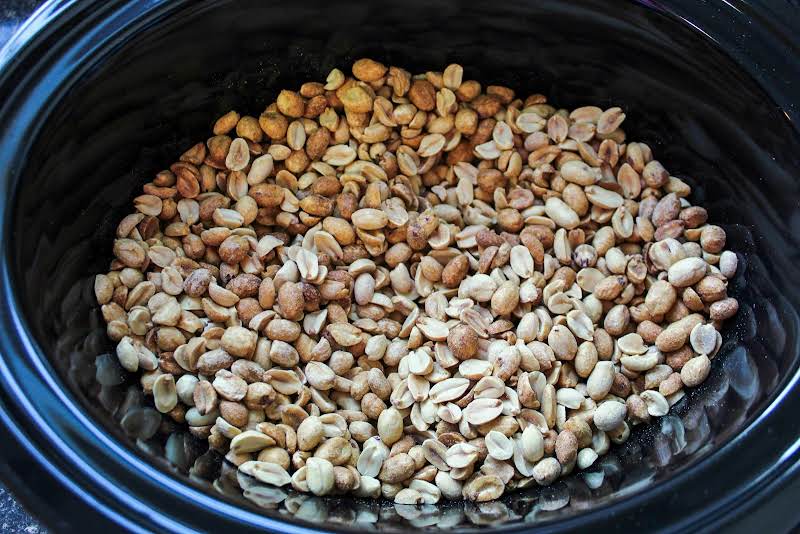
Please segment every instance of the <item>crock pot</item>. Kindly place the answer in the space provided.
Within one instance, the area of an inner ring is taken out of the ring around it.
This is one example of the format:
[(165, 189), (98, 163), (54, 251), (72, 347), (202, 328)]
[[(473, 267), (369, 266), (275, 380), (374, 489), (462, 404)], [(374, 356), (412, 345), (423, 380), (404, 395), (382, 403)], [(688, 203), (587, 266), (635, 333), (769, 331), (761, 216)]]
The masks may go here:
[[(797, 101), (800, 79), (800, 8), (787, 2), (546, 0), (479, 3), (444, 0), (382, 2), (299, 0), (293, 2), (113, 0), (102, 2), (60, 0), (44, 4), (1, 53), (0, 108), (1, 261), (0, 324), (0, 475), (27, 507), (54, 530), (201, 531), (409, 530), (582, 531), (593, 527), (608, 532), (715, 529), (782, 531), (799, 524), (800, 461), (799, 328), (800, 142)], [(524, 92), (542, 92), (557, 106), (618, 105), (626, 109), (628, 134), (649, 144), (671, 171), (692, 185), (695, 202), (708, 206), (712, 220), (722, 222), (741, 266), (729, 290), (740, 302), (740, 312), (727, 328), (709, 380), (649, 428), (636, 428), (630, 440), (590, 468), (549, 487), (508, 494), (498, 502), (413, 507), (345, 498), (320, 499), (240, 484), (232, 470), (176, 426), (159, 422), (134, 381), (116, 369), (91, 289), (93, 276), (108, 264), (115, 225), (143, 183), (209, 130), (214, 118), (231, 109), (259, 113), (281, 88), (324, 78), (333, 66), (344, 67), (363, 55), (418, 71), (460, 62), (470, 78), (503, 83)]]

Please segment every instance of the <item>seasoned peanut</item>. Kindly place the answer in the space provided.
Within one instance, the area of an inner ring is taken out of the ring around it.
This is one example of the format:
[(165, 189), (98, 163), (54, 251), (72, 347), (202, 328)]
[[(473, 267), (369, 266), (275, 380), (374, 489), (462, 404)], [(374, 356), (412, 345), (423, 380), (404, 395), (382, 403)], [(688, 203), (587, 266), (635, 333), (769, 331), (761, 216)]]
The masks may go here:
[(685, 390), (705, 382), (722, 343), (721, 322), (737, 314), (737, 255), (726, 248), (726, 230), (710, 222), (708, 210), (690, 204), (691, 186), (670, 174), (647, 145), (627, 138), (623, 109), (587, 106), (570, 111), (551, 106), (543, 95), (518, 95), (510, 88), (468, 81), (460, 64), (418, 75), (363, 57), (346, 70), (333, 69), (325, 80), (282, 90), (258, 117), (230, 110), (213, 123), (213, 137), (192, 146), (144, 187), (117, 228), (109, 271), (94, 276), (93, 289), (122, 370), (138, 374), (147, 402), (172, 419), (161, 428), (184, 424), (247, 476), (269, 485), (320, 496), (345, 494), (391, 499), (398, 505), (436, 504), (443, 498), (483, 502), (501, 497), (507, 489), (550, 484), (573, 469), (590, 467), (614, 444), (627, 440), (633, 426), (666, 415)]

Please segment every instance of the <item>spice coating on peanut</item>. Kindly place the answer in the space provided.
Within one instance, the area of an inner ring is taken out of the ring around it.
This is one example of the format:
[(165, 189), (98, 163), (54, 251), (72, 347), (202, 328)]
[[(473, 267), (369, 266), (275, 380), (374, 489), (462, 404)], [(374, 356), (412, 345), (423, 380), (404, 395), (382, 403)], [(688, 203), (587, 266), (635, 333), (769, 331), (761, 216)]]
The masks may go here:
[(119, 223), (108, 271), (95, 277), (93, 289), (121, 368), (139, 374), (142, 389), (169, 425), (184, 425), (245, 475), (265, 484), (319, 496), (347, 494), (391, 498), (399, 505), (435, 504), (442, 498), (484, 502), (530, 484), (548, 485), (577, 467), (587, 468), (639, 425), (665, 415), (686, 389), (703, 384), (722, 345), (721, 324), (739, 311), (728, 282), (737, 274), (738, 255), (726, 249), (726, 235), (701, 206), (691, 206), (691, 186), (669, 173), (647, 145), (626, 138), (625, 113), (620, 107), (557, 109), (541, 95), (520, 96), (511, 88), (467, 80), (460, 64), (417, 75), (366, 57), (320, 81), (281, 91), (260, 115), (230, 110), (213, 123), (212, 138), (189, 147), (168, 170), (160, 171), (133, 201), (133, 212)]

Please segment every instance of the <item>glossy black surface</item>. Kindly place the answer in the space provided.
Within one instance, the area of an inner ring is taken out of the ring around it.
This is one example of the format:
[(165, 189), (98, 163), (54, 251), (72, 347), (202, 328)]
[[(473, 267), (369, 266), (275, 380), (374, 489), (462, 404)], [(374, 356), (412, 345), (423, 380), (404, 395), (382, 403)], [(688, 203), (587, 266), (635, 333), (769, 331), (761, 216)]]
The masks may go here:
[[(29, 515), (16, 501), (13, 495), (3, 487), (0, 480), (0, 528), (5, 532), (15, 533), (28, 531), (32, 534), (44, 532), (44, 528), (40, 526), (37, 520)], [(7, 43), (18, 29), (41, 2), (37, 0), (7, 0), (0, 8), (0, 48)]]
[[(8, 97), (0, 109), (0, 177), (3, 190), (3, 301), (0, 310), (0, 417), (11, 438), (0, 446), (8, 461), (3, 474), (33, 507), (47, 493), (62, 514), (44, 514), (57, 527), (100, 528), (114, 522), (130, 530), (256, 528), (291, 530), (293, 525), (322, 529), (519, 528), (626, 531), (655, 527), (676, 530), (724, 525), (741, 531), (755, 524), (781, 530), (797, 523), (798, 512), (779, 498), (797, 486), (800, 399), (796, 394), (800, 297), (797, 268), (800, 149), (792, 87), (800, 77), (795, 36), (779, 32), (788, 22), (759, 19), (745, 4), (673, 2), (668, 9), (654, 2), (506, 2), (478, 6), (454, 1), (385, 3), (341, 2), (109, 2), (91, 9), (87, 1), (49, 5), (68, 8), (7, 62), (0, 86)], [(166, 425), (152, 438), (134, 441), (119, 427), (124, 415), (150, 413), (135, 384), (121, 374), (98, 383), (96, 364), (113, 362), (91, 291), (91, 276), (107, 265), (115, 225), (142, 184), (198, 138), (205, 138), (214, 117), (231, 108), (258, 114), (281, 88), (324, 78), (328, 71), (365, 54), (418, 71), (459, 61), (470, 78), (507, 84), (523, 94), (543, 91), (556, 106), (619, 105), (626, 109), (628, 138), (647, 142), (664, 166), (694, 186), (693, 201), (705, 205), (728, 232), (730, 248), (740, 253), (740, 270), (729, 289), (742, 303), (708, 381), (651, 429), (638, 429), (631, 440), (589, 469), (549, 488), (506, 495), (501, 501), (479, 505), (456, 503), (417, 508), (344, 499), (318, 499), (247, 487), (244, 500), (233, 475), (177, 429)], [(741, 28), (754, 27), (747, 50), (739, 49)], [(175, 467), (162, 458), (168, 433), (174, 433), (168, 445)], [(731, 51), (739, 65), (713, 43), (712, 38)]]

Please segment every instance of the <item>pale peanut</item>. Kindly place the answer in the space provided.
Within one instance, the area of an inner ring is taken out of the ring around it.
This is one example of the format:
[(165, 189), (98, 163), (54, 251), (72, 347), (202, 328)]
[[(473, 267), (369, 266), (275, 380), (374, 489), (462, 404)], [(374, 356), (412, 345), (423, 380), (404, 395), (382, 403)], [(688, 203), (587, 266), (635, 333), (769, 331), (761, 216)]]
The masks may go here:
[(550, 484), (575, 468), (588, 468), (613, 445), (627, 440), (634, 425), (665, 416), (687, 387), (698, 387), (710, 374), (711, 360), (722, 347), (721, 322), (737, 313), (737, 254), (727, 250), (724, 228), (710, 223), (707, 209), (691, 205), (691, 186), (670, 173), (646, 144), (629, 139), (622, 108), (587, 106), (569, 112), (550, 105), (544, 96), (517, 94), (510, 88), (471, 81), (460, 64), (419, 75), (363, 57), (346, 70), (332, 69), (326, 80), (280, 91), (258, 117), (230, 111), (214, 122), (212, 138), (189, 147), (169, 169), (155, 174), (117, 227), (109, 271), (95, 276), (93, 289), (122, 370), (140, 374), (141, 388), (167, 420), (162, 429), (188, 423), (190, 432), (259, 482), (321, 496), (346, 494), (391, 499), (399, 505), (436, 504), (442, 497), (480, 502), (500, 498), (508, 488)]

